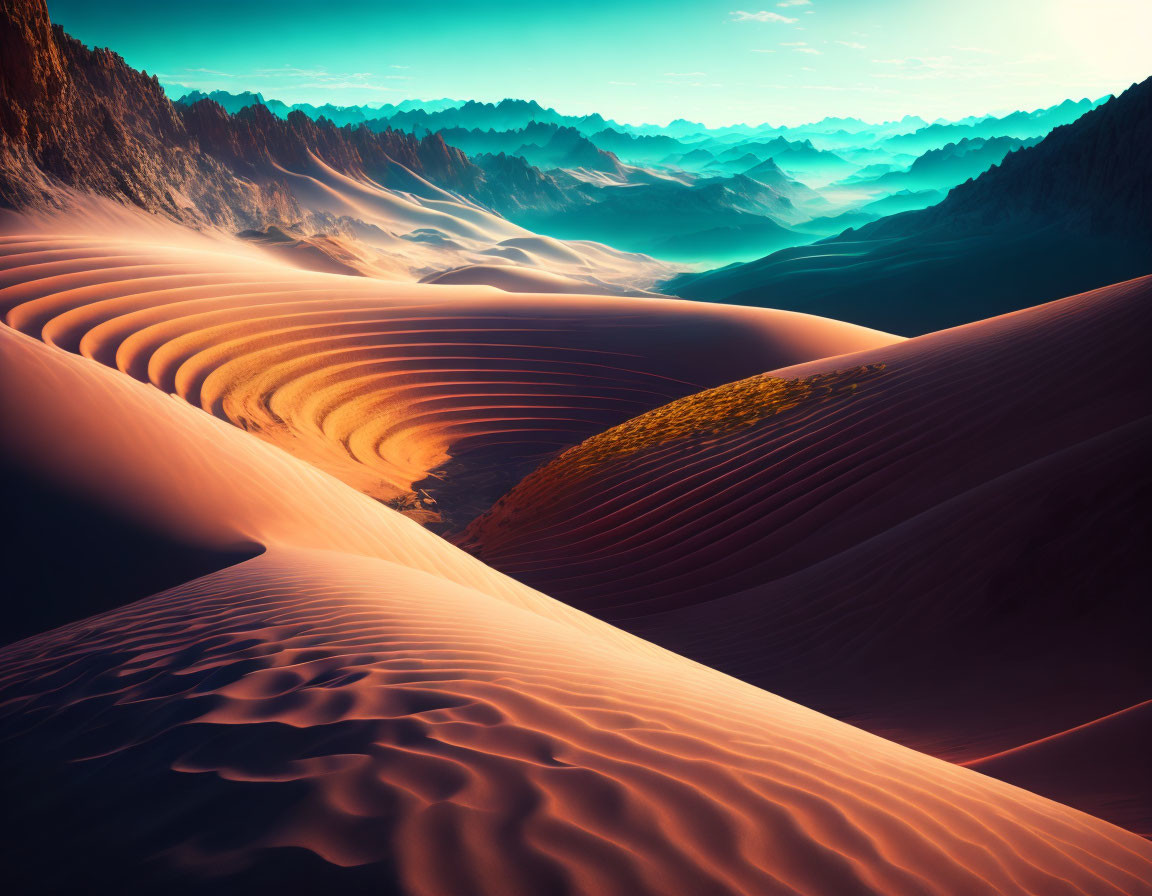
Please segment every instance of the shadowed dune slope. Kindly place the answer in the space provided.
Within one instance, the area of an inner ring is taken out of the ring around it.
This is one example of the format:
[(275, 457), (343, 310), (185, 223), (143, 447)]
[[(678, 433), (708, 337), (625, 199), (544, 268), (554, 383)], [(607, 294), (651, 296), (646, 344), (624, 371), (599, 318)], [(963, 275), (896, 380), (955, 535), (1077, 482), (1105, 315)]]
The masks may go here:
[(1061, 802), (1110, 819), (1145, 837), (1152, 837), (1152, 765), (1148, 760), (1149, 746), (1152, 742), (1152, 700), (1140, 704), (1035, 742), (966, 764), (980, 772), (1056, 798)]
[(950, 759), (972, 759), (1059, 731), (1146, 699), (1151, 666), (1142, 642), (1149, 531), (1130, 521), (1146, 519), (1152, 487), (1145, 457), (1152, 442), (1145, 400), (1152, 382), (1144, 353), (1152, 317), (1152, 279), (1144, 278), (1018, 313), (847, 357), (807, 364), (691, 396), (590, 439), (534, 473), (469, 528), (461, 543), (497, 569), (675, 650), (804, 703)]
[(291, 451), (377, 499), (396, 499), (423, 482), (426, 517), (437, 511), (426, 495), (436, 494), (451, 517), (453, 494), (445, 498), (444, 463), (492, 474), (495, 483), (472, 487), (467, 521), (547, 455), (680, 395), (764, 369), (889, 343), (897, 337), (804, 315), (661, 300), (503, 293), (489, 287), (406, 285), (300, 270), (276, 261), (250, 245), (199, 238), (172, 228), (135, 239), (122, 222), (105, 236), (62, 236), (31, 231), (0, 237), (0, 315), (16, 329), (127, 372)]

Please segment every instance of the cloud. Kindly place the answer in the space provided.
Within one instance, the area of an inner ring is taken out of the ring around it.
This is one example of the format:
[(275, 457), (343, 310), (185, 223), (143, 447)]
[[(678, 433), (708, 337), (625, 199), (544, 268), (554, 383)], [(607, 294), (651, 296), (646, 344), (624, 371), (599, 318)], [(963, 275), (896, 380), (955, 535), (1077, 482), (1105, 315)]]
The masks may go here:
[(740, 11), (734, 11), (730, 12), (731, 22), (751, 22), (795, 24), (798, 20), (773, 12), (760, 10), (756, 12)]
[(831, 92), (852, 92), (873, 93), (894, 94), (899, 92), (893, 89), (889, 89), (866, 85), (822, 85), (803, 84), (799, 85), (793, 85), (790, 89), (800, 88), (800, 89)]
[(232, 74), (212, 69), (199, 67), (190, 68), (186, 67), (183, 71), (192, 73), (207, 74), (215, 75), (221, 77), (232, 78)]
[(782, 0), (775, 5), (782, 8), (785, 7), (806, 6), (811, 5), (811, 0)]
[(302, 82), (291, 86), (297, 88), (342, 89), (385, 91), (393, 91), (395, 88), (379, 84), (336, 80), (332, 81)]
[(822, 55), (822, 51), (814, 48), (808, 47), (794, 47), (793, 49), (795, 52), (808, 54), (813, 55)]
[(709, 83), (698, 81), (687, 81), (681, 80), (671, 81), (665, 80), (660, 83), (677, 86), (679, 88), (691, 87), (692, 88), (723, 88), (725, 85), (721, 83)]
[(849, 48), (858, 49), (864, 49), (867, 47), (859, 42), (849, 41), (837, 40), (833, 42)]
[(665, 72), (664, 77), (687, 78), (698, 78), (706, 76), (706, 72)]
[(870, 73), (875, 78), (911, 81), (948, 80), (983, 80), (1003, 77), (1005, 72), (1001, 66), (987, 65), (974, 66), (962, 63), (949, 55), (940, 56), (896, 58), (890, 59), (873, 59), (874, 63), (894, 67), (888, 71)]
[(753, 49), (752, 52), (756, 53), (767, 54), (773, 53), (777, 52), (773, 49)]
[(261, 68), (254, 69), (256, 74), (267, 79), (273, 79), (279, 82), (278, 88), (290, 89), (310, 88), (391, 91), (396, 88), (380, 83), (381, 80), (411, 80), (410, 76), (394, 75), (380, 76), (370, 72), (332, 72), (323, 67), (305, 68), (289, 65), (275, 67)]
[(779, 46), (790, 47), (796, 47), (807, 46), (807, 41), (793, 41), (791, 42), (781, 42)]
[(394, 64), (389, 66), (390, 68), (395, 69), (402, 70), (406, 70), (411, 67), (407, 65), (402, 65)]

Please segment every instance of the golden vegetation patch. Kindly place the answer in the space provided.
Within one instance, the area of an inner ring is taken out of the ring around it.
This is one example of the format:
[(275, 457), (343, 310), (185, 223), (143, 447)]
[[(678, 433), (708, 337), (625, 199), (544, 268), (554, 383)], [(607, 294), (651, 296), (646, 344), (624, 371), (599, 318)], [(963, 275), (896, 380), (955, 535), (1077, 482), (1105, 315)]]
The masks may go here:
[(518, 516), (518, 508), (532, 507), (535, 498), (547, 493), (552, 482), (568, 484), (591, 476), (605, 465), (680, 442), (724, 436), (745, 428), (752, 427), (789, 410), (829, 400), (849, 399), (857, 395), (864, 384), (885, 369), (886, 364), (878, 363), (793, 379), (759, 375), (687, 396), (655, 409), (587, 439), (528, 476), (471, 527), (482, 526), (490, 516), (497, 527), (508, 525), (509, 516)]
[(655, 409), (592, 437), (562, 454), (546, 468), (553, 475), (579, 476), (605, 463), (663, 447), (676, 442), (725, 435), (754, 425), (796, 407), (828, 399), (855, 395), (861, 383), (883, 370), (885, 364), (873, 364), (800, 378), (789, 379), (760, 375), (687, 396)]

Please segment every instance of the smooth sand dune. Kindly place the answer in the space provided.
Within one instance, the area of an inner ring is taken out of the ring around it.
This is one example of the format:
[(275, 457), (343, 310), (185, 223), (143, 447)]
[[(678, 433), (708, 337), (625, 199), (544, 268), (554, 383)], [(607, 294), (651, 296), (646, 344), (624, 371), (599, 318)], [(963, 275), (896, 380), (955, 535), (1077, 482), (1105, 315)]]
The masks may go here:
[(1146, 459), (1152, 440), (1146, 397), (1152, 384), (1144, 358), (1152, 314), (1152, 279), (1143, 279), (988, 321), (825, 362), (816, 362), (689, 397), (586, 441), (528, 478), (471, 526), (461, 542), (478, 556), (512, 576), (679, 652), (839, 717), (950, 759), (972, 759), (1025, 743), (1146, 699), (1152, 670), (1141, 624), (1149, 584), (1147, 532), (1130, 521), (1146, 517), (1152, 480)]
[[(483, 265), (469, 265), (433, 274), (423, 278), (420, 282), (444, 285), (488, 285), (508, 292), (527, 293), (590, 294), (604, 295), (607, 285), (602, 281), (583, 281), (571, 277), (513, 264), (487, 264)], [(653, 294), (653, 298), (663, 298)]]
[(1152, 892), (1152, 844), (1119, 828), (1009, 785), (900, 747), (644, 643), (504, 578), (339, 481), (122, 374), (2, 328), (4, 448), (21, 463), (157, 527), (183, 528), (201, 541), (256, 541), (263, 554), (146, 599), (0, 649), (0, 758), (6, 810), (21, 822), (6, 838), (7, 876), (21, 892), (252, 892), (275, 886), (301, 890), (420, 894), (729, 894), (928, 893), (1135, 894)]
[[(662, 300), (504, 293), (488, 287), (403, 284), (305, 271), (274, 260), (251, 244), (184, 238), (174, 228), (163, 240), (45, 234), (32, 231), (0, 238), (0, 315), (15, 328), (129, 373), (291, 451), (375, 498), (398, 501), (422, 519), (444, 516), (466, 523), (543, 458), (613, 424), (700, 388), (780, 365), (889, 343), (897, 337), (800, 315)], [(474, 475), (465, 488), (453, 490), (452, 477), (463, 469)]]
[(540, 595), (457, 550), (446, 551), (444, 541), (405, 517), (348, 488), (333, 488), (334, 480), (317, 469), (169, 395), (87, 360), (41, 344), (6, 327), (0, 329), (4, 376), (0, 380), (0, 405), (6, 422), (3, 457), (14, 466), (100, 506), (115, 508), (121, 516), (188, 545), (223, 551), (278, 544), (353, 553), (407, 566), (520, 605), (537, 600)]
[(538, 268), (540, 276), (595, 276), (610, 293), (649, 287), (675, 273), (673, 267), (648, 256), (616, 250), (608, 246), (586, 241), (561, 241), (537, 235), (465, 199), (435, 187), (396, 163), (414, 183), (419, 183), (422, 195), (386, 187), (365, 176), (345, 175), (311, 153), (296, 170), (275, 166), (293, 199), (310, 218), (304, 227), (329, 236), (309, 235), (309, 239), (331, 258), (317, 258), (315, 253), (297, 253), (293, 260), (296, 265), (329, 272), (335, 264), (347, 264), (367, 275), (388, 279), (415, 280), (450, 266), (463, 267), (481, 263), (509, 249), (520, 250), (519, 264)]

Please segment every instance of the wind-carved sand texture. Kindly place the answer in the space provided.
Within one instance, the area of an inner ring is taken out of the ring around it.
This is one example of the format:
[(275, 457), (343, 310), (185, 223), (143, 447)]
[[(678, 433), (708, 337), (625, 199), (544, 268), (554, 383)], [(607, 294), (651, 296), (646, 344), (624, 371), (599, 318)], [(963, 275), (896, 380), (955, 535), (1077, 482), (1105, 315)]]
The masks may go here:
[(16, 643), (0, 651), (4, 785), (25, 814), (11, 837), (12, 874), (44, 891), (108, 886), (228, 892), (283, 885), (427, 894), (841, 893), (1150, 893), (1152, 844), (1105, 822), (966, 769), (898, 746), (659, 649), (507, 579), (345, 484), (125, 374), (0, 327), (7, 452), (107, 504), (205, 543), (255, 542), (261, 555), (140, 601)]
[[(540, 294), (514, 295), (485, 286), (426, 286), (299, 270), (240, 242), (199, 238), (178, 229), (76, 236), (39, 232), (18, 218), (0, 240), (0, 315), (13, 327), (152, 383), (315, 464), (368, 495), (407, 507), (421, 520), (448, 518), (464, 525), (529, 470), (554, 453), (671, 399), (769, 368), (891, 343), (898, 337), (798, 314), (640, 298)], [(448, 479), (463, 466), (472, 478), (454, 492)]]
[[(458, 542), (495, 568), (684, 655), (896, 740), (949, 759), (974, 762), (1145, 702), (1151, 670), (1141, 620), (1146, 617), (1148, 534), (1133, 524), (1152, 491), (1147, 396), (1152, 385), (1143, 351), (1152, 327), (1152, 278), (1143, 278), (1035, 308), (849, 356), (813, 362), (679, 400), (585, 441), (528, 477), (469, 527)], [(1093, 768), (1063, 770), (1021, 777), (1022, 782), (1140, 830), (1148, 830), (1152, 806), (1136, 768), (1127, 799), (1116, 799), (1117, 783), (1092, 797)], [(754, 421), (718, 432), (706, 431), (742, 390), (872, 368), (854, 391), (757, 417), (755, 401), (744, 406)], [(993, 764), (1023, 774), (1024, 762)], [(1122, 737), (1112, 749), (1126, 755)]]

